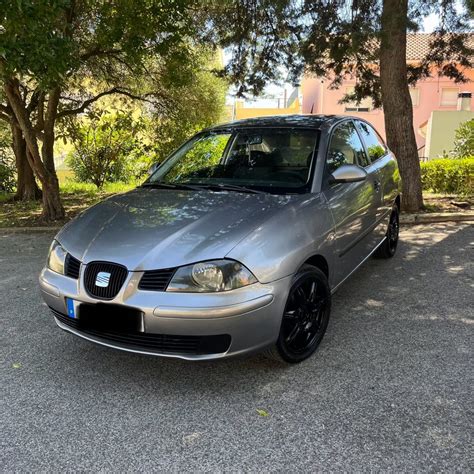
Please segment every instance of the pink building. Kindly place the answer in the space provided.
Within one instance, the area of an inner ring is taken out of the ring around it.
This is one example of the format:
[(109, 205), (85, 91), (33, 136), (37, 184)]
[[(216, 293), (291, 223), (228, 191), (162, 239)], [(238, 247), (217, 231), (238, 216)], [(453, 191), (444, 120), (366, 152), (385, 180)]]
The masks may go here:
[[(302, 112), (306, 114), (312, 113), (317, 114), (344, 114), (358, 116), (367, 120), (384, 136), (385, 132), (383, 110), (372, 108), (372, 101), (368, 99), (359, 104), (343, 104), (339, 103), (343, 96), (353, 88), (356, 82), (355, 78), (344, 81), (340, 88), (333, 90), (329, 89), (330, 81), (315, 77), (304, 77), (302, 84), (302, 93), (303, 97)], [(420, 156), (424, 156), (426, 126), (434, 110), (456, 110), (458, 106), (458, 93), (463, 92), (471, 92), (474, 96), (474, 70), (468, 70), (467, 75), (471, 81), (463, 84), (457, 84), (453, 81), (443, 77), (433, 77), (419, 82), (411, 91), (413, 106), (414, 127)], [(416, 63), (425, 55), (429, 46), (429, 34), (409, 34), (407, 40), (407, 61)]]

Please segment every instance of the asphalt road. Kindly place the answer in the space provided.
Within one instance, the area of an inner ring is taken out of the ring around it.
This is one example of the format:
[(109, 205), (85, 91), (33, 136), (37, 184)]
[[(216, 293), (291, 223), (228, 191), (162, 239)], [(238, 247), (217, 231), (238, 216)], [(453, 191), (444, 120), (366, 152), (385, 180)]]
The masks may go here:
[[(0, 234), (1, 401), (0, 414), (1, 438), (0, 471), (61, 471), (65, 470), (142, 471), (160, 470), (175, 471), (361, 471), (473, 471), (472, 442), (473, 412), (472, 408), (474, 317), (474, 227), (461, 224), (441, 224), (404, 229), (398, 255), (391, 261), (371, 260), (336, 293), (328, 332), (317, 355), (298, 366), (284, 367), (258, 356), (250, 359), (197, 363), (135, 355), (96, 346), (59, 330), (38, 295), (37, 280), (52, 234)], [(269, 416), (261, 416), (256, 410), (265, 410)]]

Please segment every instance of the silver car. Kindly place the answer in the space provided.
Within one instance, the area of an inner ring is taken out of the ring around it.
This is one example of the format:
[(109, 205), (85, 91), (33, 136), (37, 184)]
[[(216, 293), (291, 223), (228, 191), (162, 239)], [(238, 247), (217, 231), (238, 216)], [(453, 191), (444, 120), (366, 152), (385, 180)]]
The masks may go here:
[(394, 256), (398, 240), (400, 197), (400, 181), (396, 160), (372, 126), (361, 119), (344, 116), (287, 116), (243, 120), (205, 130), (192, 138), (155, 169), (143, 185), (130, 192), (111, 197), (87, 210), (64, 227), (54, 239), (40, 281), (42, 294), (60, 328), (90, 341), (114, 348), (138, 353), (195, 360), (216, 359), (261, 351), (286, 363), (297, 363), (312, 355), (321, 342), (328, 324), (332, 294), (373, 253), (386, 258)]

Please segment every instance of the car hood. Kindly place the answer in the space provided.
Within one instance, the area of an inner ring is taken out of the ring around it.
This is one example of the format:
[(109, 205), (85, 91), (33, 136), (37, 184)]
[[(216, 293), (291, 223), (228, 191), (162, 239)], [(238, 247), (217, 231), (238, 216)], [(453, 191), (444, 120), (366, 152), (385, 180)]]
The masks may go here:
[(142, 270), (174, 267), (198, 261), (225, 257), (241, 240), (277, 212), (301, 199), (301, 195), (291, 195), (251, 194), (232, 192), (190, 191), (138, 188), (131, 192), (114, 196), (88, 209), (64, 227), (56, 237), (66, 250), (84, 263), (98, 260), (119, 263), (131, 270)]

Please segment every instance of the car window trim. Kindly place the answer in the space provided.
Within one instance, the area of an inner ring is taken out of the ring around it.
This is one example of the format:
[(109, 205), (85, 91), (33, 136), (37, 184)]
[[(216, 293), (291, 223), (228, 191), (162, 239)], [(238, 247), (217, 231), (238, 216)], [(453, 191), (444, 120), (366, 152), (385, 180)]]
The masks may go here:
[[(359, 132), (358, 128), (354, 122), (354, 120), (351, 116), (341, 120), (336, 123), (332, 126), (330, 131), (325, 154), (323, 176), (323, 181), (324, 185), (323, 188), (329, 187), (328, 179), (331, 173), (329, 173), (327, 163), (328, 155), (331, 143), (334, 133), (338, 127), (346, 123), (352, 123), (360, 140), (365, 153), (368, 159), (368, 156), (365, 148), (365, 144), (361, 138)], [(367, 168), (360, 165), (357, 155), (356, 157), (357, 161), (357, 165), (364, 169)]]
[[(354, 119), (355, 125), (358, 132), (363, 145), (370, 163), (367, 167), (364, 167), (364, 169), (368, 168), (389, 154), (389, 150), (386, 144), (380, 136), (375, 128), (368, 122), (364, 120), (360, 119)], [(372, 128), (376, 135), (381, 141), (383, 145), (385, 152), (384, 154), (373, 161), (370, 160), (370, 156), (368, 152), (368, 148), (359, 125), (360, 122), (364, 122), (370, 127)]]
[(329, 187), (328, 179), (331, 174), (328, 169), (328, 164), (327, 162), (330, 148), (332, 139), (335, 132), (339, 126), (350, 120), (349, 118), (338, 121), (334, 124), (329, 131), (327, 143), (324, 160), (323, 179), (324, 186), (321, 187), (325, 188)]
[[(311, 165), (306, 183), (298, 188), (294, 188), (297, 194), (311, 193), (314, 185), (316, 165), (322, 132), (321, 128), (306, 126), (295, 126), (249, 126), (225, 127), (213, 129), (205, 129), (191, 137), (175, 150), (170, 153), (159, 165), (153, 173), (141, 185), (147, 184), (159, 169), (177, 153), (189, 143), (202, 135), (215, 134), (230, 134), (230, 138), (223, 152), (223, 156), (227, 159), (227, 155), (232, 145), (241, 131), (246, 130), (264, 129), (266, 128), (270, 129), (301, 130), (311, 132), (315, 135), (315, 141), (312, 153)], [(289, 191), (283, 194), (295, 194)]]

